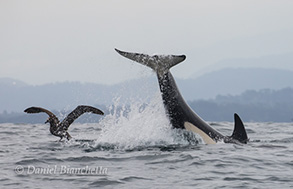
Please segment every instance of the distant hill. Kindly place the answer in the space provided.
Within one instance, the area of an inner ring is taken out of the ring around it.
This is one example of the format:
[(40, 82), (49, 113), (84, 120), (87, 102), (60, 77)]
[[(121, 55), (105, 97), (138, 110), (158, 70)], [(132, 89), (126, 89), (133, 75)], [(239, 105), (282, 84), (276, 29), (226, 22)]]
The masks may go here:
[[(193, 74), (190, 78), (196, 78), (205, 74), (228, 68), (255, 68), (276, 69), (280, 69), (280, 67), (284, 70), (293, 70), (293, 52), (286, 52), (288, 53), (274, 54), (267, 55), (261, 56), (256, 57), (242, 58), (223, 58), (222, 60), (200, 69)], [(222, 49), (224, 50), (226, 54), (231, 54), (234, 50), (239, 51), (239, 49), (235, 49), (235, 46), (231, 46), (231, 49), (225, 49), (227, 48)], [(204, 57), (202, 61), (206, 59), (206, 57)], [(196, 60), (196, 57), (192, 58)], [(194, 56), (193, 54), (190, 56)], [(219, 49), (219, 47), (216, 48)]]
[(233, 121), (233, 114), (238, 113), (244, 121), (263, 122), (293, 122), (293, 88), (283, 88), (285, 89), (277, 90), (265, 89), (257, 91), (253, 90), (249, 90), (239, 95), (226, 95), (218, 95), (215, 99), (205, 100), (200, 100), (190, 101), (189, 104), (203, 119), (213, 121)]
[(7, 87), (15, 87), (13, 88), (23, 87), (27, 86), (27, 84), (19, 80), (14, 79), (10, 78), (0, 78), (0, 85), (2, 88)]
[[(155, 75), (149, 78), (142, 78), (125, 82), (115, 85), (103, 85), (91, 83), (70, 82), (54, 83), (37, 86), (28, 85), (20, 81), (8, 78), (0, 78), (0, 113), (4, 111), (11, 112), (22, 112), (25, 108), (33, 105), (45, 107), (49, 109), (60, 110), (71, 110), (80, 104), (101, 105), (108, 105), (113, 104), (114, 99), (119, 99), (121, 103), (126, 103), (134, 100), (141, 99), (145, 100), (152, 97), (159, 90)], [(190, 101), (202, 99), (211, 99), (215, 98), (219, 95), (237, 95), (242, 93), (247, 90), (260, 90), (265, 88), (277, 90), (288, 87), (293, 87), (293, 72), (284, 70), (272, 69), (250, 68), (241, 69), (224, 69), (206, 74), (195, 79), (188, 79), (184, 80), (176, 78), (175, 79), (182, 94), (186, 100)]]
[[(255, 122), (293, 122), (293, 88), (283, 88), (285, 89), (277, 90), (265, 89), (257, 91), (253, 90), (249, 90), (239, 95), (220, 95), (213, 99), (188, 101), (188, 103), (195, 112), (206, 121), (229, 121), (233, 122), (233, 114), (237, 113), (241, 116), (242, 120), (246, 122), (250, 121)], [(44, 123), (48, 116), (44, 114), (36, 115), (29, 115), (22, 112), (9, 113), (5, 111), (0, 114), (0, 123)], [(102, 117), (89, 114), (85, 114), (76, 120), (76, 122), (96, 123)], [(62, 120), (71, 110), (51, 110)], [(123, 109), (123, 113), (127, 114), (128, 111), (124, 111), (129, 107), (127, 106), (122, 108), (120, 104), (115, 104), (118, 116)], [(104, 111), (107, 116), (110, 110), (105, 105), (93, 105), (98, 107)], [(142, 102), (142, 106), (147, 105)]]
[(280, 89), (288, 87), (293, 87), (293, 71), (282, 70), (274, 69), (252, 68), (228, 68), (224, 69), (205, 74), (195, 79), (190, 79), (184, 80), (176, 79), (178, 85), (181, 90), (184, 97), (189, 100), (202, 99), (207, 99), (214, 98), (218, 95), (236, 95), (248, 90), (273, 89)]
[[(37, 86), (28, 85), (17, 80), (10, 79), (4, 78), (6, 79), (0, 79), (0, 113), (4, 111), (8, 112), (21, 112), (26, 108), (30, 106), (40, 106), (55, 110), (62, 110), (66, 111), (71, 110), (80, 104), (99, 105), (111, 105), (115, 99), (119, 99), (120, 102), (123, 103), (130, 99), (138, 99), (141, 97), (145, 98), (152, 95), (158, 88), (157, 84), (155, 82), (155, 78), (151, 79), (147, 78), (146, 81), (143, 79), (126, 82), (116, 85), (110, 86), (90, 83), (70, 82), (54, 83)], [(148, 83), (153, 81), (153, 84)]]

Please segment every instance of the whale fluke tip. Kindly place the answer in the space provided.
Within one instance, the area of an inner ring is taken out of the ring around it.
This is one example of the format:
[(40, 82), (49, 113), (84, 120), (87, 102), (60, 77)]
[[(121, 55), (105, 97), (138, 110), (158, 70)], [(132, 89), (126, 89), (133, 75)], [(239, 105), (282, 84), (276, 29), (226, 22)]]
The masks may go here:
[(113, 49), (120, 54), (124, 52), (116, 48)]

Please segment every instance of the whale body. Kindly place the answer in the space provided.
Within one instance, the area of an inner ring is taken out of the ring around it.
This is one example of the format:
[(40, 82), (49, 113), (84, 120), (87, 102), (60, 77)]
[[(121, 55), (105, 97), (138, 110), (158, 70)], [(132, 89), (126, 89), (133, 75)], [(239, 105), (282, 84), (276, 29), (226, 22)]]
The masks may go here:
[(225, 136), (213, 128), (193, 111), (192, 110), (185, 101), (179, 91), (175, 81), (170, 71), (169, 72), (170, 68), (178, 64), (186, 59), (186, 55), (150, 55), (138, 53), (126, 52), (116, 49), (115, 49), (119, 54), (127, 58), (147, 66), (151, 68), (156, 72), (163, 101), (165, 109), (173, 128), (181, 129), (185, 129), (196, 133), (201, 136), (201, 137), (206, 144), (214, 144), (220, 141), (227, 143), (242, 143), (246, 144), (248, 140), (247, 134), (244, 126), (239, 116), (235, 112), (234, 117), (235, 122), (234, 125), (234, 130), (231, 136)]

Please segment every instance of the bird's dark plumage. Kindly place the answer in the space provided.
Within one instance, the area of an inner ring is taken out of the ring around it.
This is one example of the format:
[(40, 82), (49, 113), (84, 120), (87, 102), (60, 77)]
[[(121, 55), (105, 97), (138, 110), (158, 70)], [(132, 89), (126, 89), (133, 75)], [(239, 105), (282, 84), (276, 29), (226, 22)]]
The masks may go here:
[(37, 113), (44, 112), (48, 114), (50, 116), (55, 116), (53, 113), (48, 110), (44, 109), (45, 108), (35, 107), (29, 107), (31, 108), (26, 108), (28, 109), (24, 110), (24, 112), (29, 113)]
[(90, 106), (86, 106), (82, 105), (83, 106), (79, 106), (72, 111), (61, 123), (60, 125), (61, 125), (63, 130), (67, 130), (68, 128), (74, 121), (76, 119), (81, 115), (84, 113), (89, 112), (96, 114), (103, 115), (104, 113), (100, 110), (96, 108)]
[(100, 110), (94, 107), (90, 106), (81, 105), (77, 107), (60, 123), (57, 117), (51, 112), (50, 111), (40, 107), (32, 107), (28, 108), (23, 112), (30, 113), (39, 113), (43, 112), (48, 114), (49, 116), (48, 121), (47, 119), (46, 123), (49, 122), (50, 124), (50, 131), (52, 135), (58, 136), (62, 139), (64, 137), (65, 137), (69, 140), (71, 137), (67, 131), (69, 127), (74, 121), (76, 119), (84, 113), (88, 112), (91, 113), (102, 115), (104, 115), (104, 113)]

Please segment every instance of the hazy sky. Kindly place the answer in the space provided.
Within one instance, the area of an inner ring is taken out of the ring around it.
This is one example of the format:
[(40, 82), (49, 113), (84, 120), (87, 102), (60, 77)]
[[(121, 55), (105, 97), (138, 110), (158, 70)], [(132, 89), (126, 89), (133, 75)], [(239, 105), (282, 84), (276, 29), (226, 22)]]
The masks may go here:
[[(218, 66), (226, 60), (251, 59), (269, 56), (289, 55), (293, 53), (293, 0), (201, 0), (108, 0), (0, 0), (0, 53), (0, 77), (9, 77), (21, 80), (33, 85), (63, 81), (77, 81), (110, 84), (152, 73), (149, 69), (134, 63), (120, 56), (114, 51), (115, 47), (122, 50), (142, 52), (152, 54), (187, 54), (187, 60), (171, 69), (176, 77), (186, 78)], [(277, 67), (283, 69), (293, 69), (286, 64), (282, 64), (282, 60), (276, 64), (267, 65), (263, 63), (256, 66), (269, 67)], [(235, 61), (232, 66), (253, 66), (249, 64), (239, 63)]]

